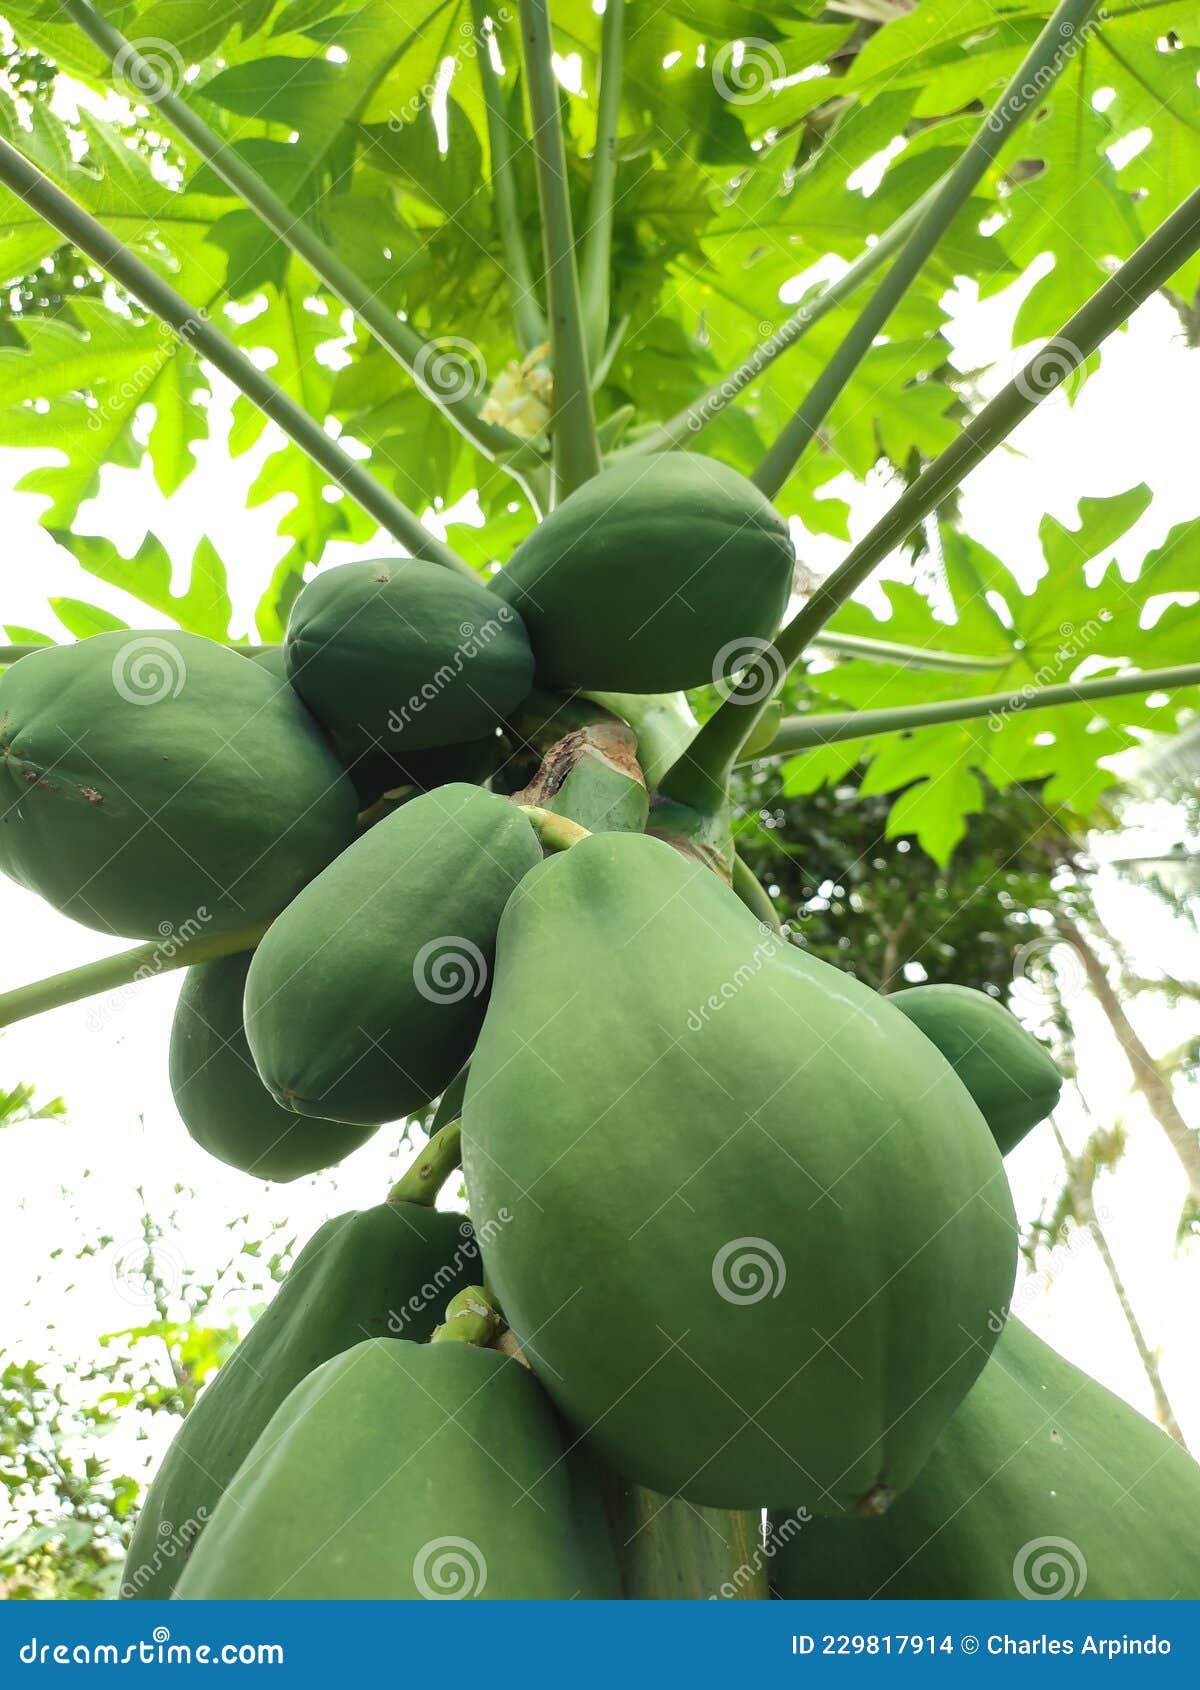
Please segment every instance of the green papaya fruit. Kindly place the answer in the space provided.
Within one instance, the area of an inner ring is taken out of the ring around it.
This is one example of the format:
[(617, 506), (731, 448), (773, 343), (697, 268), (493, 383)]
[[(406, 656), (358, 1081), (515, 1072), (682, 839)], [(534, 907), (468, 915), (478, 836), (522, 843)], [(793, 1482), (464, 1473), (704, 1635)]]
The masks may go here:
[(751, 482), (729, 467), (701, 454), (675, 452), (625, 459), (585, 483), (548, 514), (488, 585), (523, 617), (535, 653), (539, 683), (552, 688), (661, 693), (708, 684), (728, 669), (736, 648), (744, 660), (748, 645), (772, 639), (783, 617), (793, 582), (794, 554), (787, 523)]
[(1002, 1153), (1006, 1154), (1057, 1107), (1063, 1078), (1048, 1052), (998, 1000), (983, 992), (948, 983), (916, 986), (890, 995), (889, 1002), (908, 1017), (950, 1062), (986, 1120)]
[(491, 1287), (546, 1389), (607, 1463), (636, 1483), (718, 1509), (802, 1504), (822, 1513), (880, 1506), (912, 1482), (996, 1339), (988, 1317), (1008, 1304), (1016, 1264), (1016, 1223), (1001, 1160), (984, 1122), (945, 1058), (884, 998), (764, 928), (717, 877), (648, 835), (594, 834), (526, 876), (501, 920), (493, 996), (471, 1064), (463, 1117), (464, 1167)]
[(206, 1528), (227, 1485), (279, 1406), (297, 1384), (322, 1363), (370, 1337), (394, 1334), (424, 1341), (438, 1322), (446, 1299), (479, 1277), (478, 1246), (464, 1217), (414, 1203), (383, 1204), (326, 1221), (300, 1253), (275, 1296), (233, 1354), (204, 1389), (173, 1440), (139, 1513), (122, 1575), (121, 1595), (156, 1600), (170, 1596), (186, 1561)]
[(69, 916), (104, 932), (145, 938), (226, 930), (268, 919), (351, 840), (357, 806), (354, 791), (310, 715), (263, 667), (205, 638), (175, 631), (138, 632), (118, 630), (28, 656), (0, 677), (0, 868)]
[(382, 754), (402, 761), (407, 754), (482, 739), (530, 691), (534, 660), (520, 615), (479, 583), (420, 559), (352, 563), (321, 571), (301, 590), (290, 613), (285, 644), (287, 667), (292, 684), (330, 733), (339, 752), (348, 763)]
[(1175, 1441), (1061, 1356), (1012, 1318), (980, 1378), (950, 1422), (921, 1476), (883, 1520), (810, 1522), (786, 1542), (773, 1566), (775, 1588), (782, 1598), (1013, 1600), (1056, 1597), (1121, 1600), (1200, 1599), (1200, 1467)]
[(511, 890), (542, 855), (529, 821), (507, 800), (473, 786), (455, 784), (421, 795), (369, 829), (295, 899), (267, 931), (249, 967), (244, 1008), (247, 1037), (259, 1074), (278, 1103), (299, 1113), (364, 1125), (402, 1117), (439, 1095), (469, 1057), (486, 1005), (497, 924)]
[(191, 1557), (175, 1593), (179, 1599), (389, 1600), (436, 1599), (530, 1600), (614, 1597), (618, 1588), (598, 1495), (581, 1484), (550, 1404), (527, 1369), (496, 1351), (453, 1342), (425, 1344), (377, 1338), (355, 1346), (312, 1372), (283, 1403), (241, 1466)]
[(169, 1060), (170, 1083), (178, 1111), (192, 1139), (219, 1160), (264, 1180), (286, 1182), (333, 1165), (364, 1143), (378, 1129), (301, 1117), (277, 1104), (260, 1080), (245, 1036), (242, 998), (252, 954), (247, 951), (187, 969), (172, 1025)]

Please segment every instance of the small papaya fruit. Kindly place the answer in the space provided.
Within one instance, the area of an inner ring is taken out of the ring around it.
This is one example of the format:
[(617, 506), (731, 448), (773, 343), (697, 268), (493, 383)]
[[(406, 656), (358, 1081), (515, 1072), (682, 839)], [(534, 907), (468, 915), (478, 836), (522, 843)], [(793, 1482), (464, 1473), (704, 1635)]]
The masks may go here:
[(763, 927), (715, 875), (648, 835), (597, 833), (543, 863), (518, 886), (501, 920), (493, 995), (471, 1064), (463, 1115), (464, 1167), (489, 1278), (517, 1339), (563, 1413), (615, 1470), (644, 1487), (722, 1509), (802, 1505), (825, 1513), (880, 1506), (912, 1482), (996, 1339), (988, 1317), (1008, 1304), (1016, 1263), (1016, 1224), (1000, 1157), (986, 1125), (948, 1062), (886, 999)]
[(407, 754), (483, 739), (528, 692), (533, 681), (533, 657), (520, 615), (478, 583), (422, 559), (353, 562), (319, 572), (300, 592), (290, 613), (285, 644), (287, 667), (292, 684), (328, 731), (346, 763), (382, 755), (403, 761)]
[(432, 1332), (447, 1298), (479, 1278), (478, 1246), (464, 1217), (415, 1203), (385, 1204), (337, 1216), (324, 1224), (303, 1249), (275, 1295), (236, 1350), (200, 1394), (173, 1441), (141, 1507), (122, 1574), (122, 1596), (157, 1600), (169, 1596), (228, 1483), (282, 1401), (316, 1367), (367, 1338), (391, 1334), (422, 1342)]
[(310, 1373), (285, 1400), (245, 1459), (199, 1540), (175, 1592), (178, 1599), (389, 1600), (421, 1599), (556, 1600), (615, 1597), (619, 1592), (598, 1494), (580, 1483), (552, 1408), (527, 1368), (494, 1350), (453, 1342), (424, 1344), (377, 1337), (351, 1348)]
[(306, 708), (265, 667), (205, 638), (176, 631), (117, 631), (35, 653), (5, 671), (0, 686), (0, 868), (69, 916), (104, 932), (147, 938), (174, 932), (221, 931), (271, 918), (351, 840), (357, 807), (354, 791)]
[(916, 1025), (952, 1065), (990, 1127), (1002, 1154), (1006, 1154), (1057, 1107), (1063, 1079), (1051, 1056), (1004, 1005), (984, 992), (952, 984), (933, 984), (913, 987), (891, 994), (888, 1001)]
[(990, 1361), (949, 1424), (919, 1478), (883, 1519), (809, 1522), (787, 1540), (772, 1565), (776, 1594), (789, 1599), (1013, 1600), (1039, 1598), (1150, 1600), (1200, 1598), (1200, 1466), (1173, 1440), (1011, 1317)]
[(198, 965), (186, 971), (172, 1026), (169, 1060), (170, 1085), (180, 1116), (194, 1141), (219, 1160), (264, 1180), (286, 1182), (336, 1164), (366, 1141), (378, 1129), (301, 1117), (277, 1104), (260, 1079), (246, 1039), (243, 1020), (243, 995), (252, 953), (245, 952)]
[(709, 684), (727, 668), (731, 646), (772, 639), (784, 615), (792, 585), (794, 554), (787, 523), (751, 482), (726, 465), (700, 454), (675, 452), (623, 460), (583, 484), (548, 514), (488, 585), (525, 621), (535, 653), (539, 683), (552, 688), (660, 693)]
[(268, 930), (251, 960), (243, 1008), (249, 1045), (263, 1083), (280, 1104), (303, 1114), (365, 1125), (400, 1118), (439, 1095), (469, 1057), (484, 1012), (499, 917), (514, 886), (542, 855), (529, 821), (507, 800), (476, 787), (453, 783), (417, 797), (367, 831), (301, 893)]

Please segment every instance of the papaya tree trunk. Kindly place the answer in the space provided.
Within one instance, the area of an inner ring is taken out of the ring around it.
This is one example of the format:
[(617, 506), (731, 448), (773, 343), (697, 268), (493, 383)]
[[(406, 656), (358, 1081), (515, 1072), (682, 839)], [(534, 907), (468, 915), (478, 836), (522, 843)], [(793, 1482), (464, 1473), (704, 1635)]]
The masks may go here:
[(769, 1595), (766, 1557), (763, 1550), (761, 1513), (753, 1511), (728, 1511), (699, 1506), (634, 1485), (628, 1485), (614, 1475), (602, 1474), (602, 1484), (612, 1540), (621, 1575), (624, 1600), (767, 1600)]
[(1074, 920), (1060, 914), (1056, 922), (1063, 939), (1075, 949), (1083, 965), (1089, 986), (1106, 1017), (1131, 1069), (1135, 1086), (1170, 1142), (1187, 1177), (1189, 1192), (1193, 1200), (1200, 1205), (1200, 1135), (1189, 1127), (1178, 1107), (1170, 1081), (1163, 1073), (1130, 1021), (1110, 980), (1106, 968), (1084, 932)]
[(1157, 1422), (1184, 1448), (1188, 1448), (1162, 1379), (1157, 1354), (1146, 1338), (1096, 1211), (1091, 1181), (1085, 1175), (1078, 1160), (1072, 1156), (1056, 1124), (1051, 1122), (1065, 1167), (1075, 1215), (1090, 1235), (1108, 1275), (1152, 1391)]

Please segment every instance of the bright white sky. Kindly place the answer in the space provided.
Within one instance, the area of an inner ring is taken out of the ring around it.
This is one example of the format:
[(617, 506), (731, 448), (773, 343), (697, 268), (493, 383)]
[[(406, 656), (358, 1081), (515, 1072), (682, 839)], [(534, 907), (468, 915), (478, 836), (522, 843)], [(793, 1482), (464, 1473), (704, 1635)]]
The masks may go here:
[[(66, 1124), (31, 1123), (0, 1135), (0, 1194), (6, 1270), (0, 1278), (0, 1340), (22, 1358), (94, 1353), (97, 1334), (137, 1324), (151, 1314), (123, 1271), (140, 1242), (141, 1187), (156, 1217), (181, 1207), (182, 1227), (167, 1245), (167, 1260), (212, 1269), (225, 1263), (244, 1234), (260, 1238), (279, 1219), (303, 1239), (330, 1212), (379, 1200), (395, 1176), (397, 1129), (386, 1129), (337, 1173), (274, 1189), (224, 1168), (192, 1145), (175, 1113), (167, 1081), (167, 1045), (179, 976), (166, 976), (111, 1003), (95, 999), (16, 1026), (0, 1037), (0, 1086), (32, 1081), (45, 1099), (61, 1093), (70, 1107)], [(1195, 353), (1186, 353), (1174, 315), (1155, 301), (1105, 353), (1103, 366), (1072, 408), (1051, 401), (966, 485), (964, 524), (1028, 581), (1038, 572), (1037, 524), (1045, 510), (1071, 522), (1079, 496), (1117, 492), (1145, 479), (1155, 490), (1154, 506), (1119, 554), (1134, 562), (1176, 522), (1200, 509), (1195, 460)], [(1163, 1351), (1166, 1384), (1186, 1434), (1200, 1451), (1200, 1355), (1194, 1314), (1200, 1303), (1200, 1248), (1177, 1254), (1173, 1241), (1185, 1183), (1161, 1134), (1128, 1093), (1128, 1075), (1098, 1014), (1080, 990), (1076, 1000), (1084, 1084), (1099, 1122), (1124, 1115), (1133, 1141), (1122, 1170), (1097, 1191), (1111, 1243), (1150, 1341)], [(84, 510), (80, 524), (131, 551), (149, 525), (165, 540), (184, 578), (194, 544), (206, 533), (231, 569), (236, 631), (250, 631), (252, 606), (283, 547), (274, 531), (277, 506), (246, 512), (242, 492), (260, 460), (257, 453), (230, 464), (219, 447), (200, 446), (198, 471), (169, 505), (147, 475), (105, 471), (99, 501)], [(1068, 1356), (1148, 1413), (1151, 1397), (1106, 1277), (1089, 1242), (1079, 1241), (1018, 1291), (1019, 1314)], [(43, 456), (6, 450), (0, 453), (0, 502), (5, 540), (0, 567), (0, 619), (55, 631), (46, 596), (67, 594), (104, 605), (139, 627), (149, 621), (133, 602), (84, 574), (36, 523), (41, 501), (12, 493), (14, 482)], [(0, 990), (56, 972), (117, 948), (6, 881), (0, 883)], [(1189, 935), (1150, 898), (1108, 876), (1104, 901), (1106, 917), (1140, 969), (1197, 979), (1197, 958), (1183, 953)], [(955, 332), (960, 365), (979, 367), (1007, 345), (1017, 292), (981, 305), (960, 297)], [(1010, 1161), (1021, 1219), (1031, 1219), (1061, 1177), (1052, 1139), (1043, 1128)], [(1139, 1002), (1136, 1017), (1153, 1049), (1179, 1045), (1188, 1032), (1183, 1016)], [(847, 488), (857, 535), (884, 507), (884, 492)], [(842, 549), (826, 540), (804, 559), (819, 570), (833, 565)], [(74, 1250), (103, 1233), (112, 1243), (77, 1264)], [(1077, 1145), (1088, 1130), (1064, 1110), (1061, 1129)], [(230, 1302), (240, 1316), (251, 1299), (236, 1290)], [(1030, 995), (1025, 1006), (1035, 1023), (1042, 1006)], [(996, 384), (1015, 366), (1004, 352)]]

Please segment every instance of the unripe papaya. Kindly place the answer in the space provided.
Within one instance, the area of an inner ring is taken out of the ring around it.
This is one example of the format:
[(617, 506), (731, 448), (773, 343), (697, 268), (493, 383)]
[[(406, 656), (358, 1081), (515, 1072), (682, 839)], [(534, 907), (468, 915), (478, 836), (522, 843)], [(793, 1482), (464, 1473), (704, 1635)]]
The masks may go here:
[(794, 556), (787, 523), (752, 483), (728, 466), (699, 454), (677, 452), (625, 459), (580, 486), (540, 523), (489, 585), (524, 618), (535, 654), (540, 685), (657, 694), (708, 684), (727, 670), (736, 646), (744, 660), (748, 643), (772, 639), (782, 619), (793, 582)]
[(774, 1582), (779, 1596), (798, 1599), (994, 1599), (1071, 1598), (1127, 1600), (1200, 1599), (1200, 1466), (1172, 1439), (1014, 1320), (1010, 1319), (990, 1362), (945, 1431), (921, 1476), (883, 1520), (810, 1522), (788, 1540), (775, 1561)]
[(288, 673), (295, 688), (330, 733), (339, 752), (349, 764), (384, 755), (403, 761), (407, 754), (481, 739), (530, 691), (534, 662), (521, 616), (479, 583), (421, 559), (352, 563), (321, 571), (302, 589), (291, 611), (285, 644)]
[(458, 783), (419, 796), (371, 828), (304, 890), (269, 929), (254, 955), (247, 978), (244, 1011), (248, 1040), (259, 1074), (277, 1102), (302, 1114), (365, 1124), (401, 1118), (440, 1094), (467, 1060), (483, 1017), (500, 914), (514, 886), (542, 855), (527, 819), (507, 799)]
[(447, 1299), (479, 1278), (478, 1247), (464, 1217), (414, 1203), (383, 1204), (326, 1221), (301, 1252), (275, 1296), (233, 1354), (199, 1396), (172, 1443), (139, 1513), (122, 1576), (122, 1596), (158, 1600), (169, 1596), (229, 1482), (278, 1407), (297, 1384), (322, 1363), (370, 1337), (393, 1335), (424, 1341), (436, 1326)]
[(822, 1513), (881, 1506), (912, 1482), (996, 1339), (989, 1315), (1007, 1306), (1016, 1264), (1016, 1223), (1000, 1157), (981, 1115), (943, 1057), (887, 1000), (764, 928), (715, 875), (647, 835), (596, 834), (540, 865), (516, 890), (501, 921), (493, 996), (471, 1066), (464, 1109), (464, 1169), (477, 1225), (487, 1220), (487, 1278), (530, 1361), (564, 1413), (610, 1465), (641, 1485), (723, 1509), (804, 1505)]
[(228, 1488), (177, 1587), (179, 1599), (387, 1600), (434, 1599), (532, 1600), (615, 1597), (619, 1592), (598, 1496), (570, 1458), (560, 1427), (537, 1382), (521, 1364), (494, 1351), (454, 1342), (423, 1344), (377, 1338), (356, 1346), (309, 1374), (277, 1411)]
[(1002, 1153), (1006, 1154), (1057, 1107), (1063, 1078), (1048, 1052), (999, 1001), (982, 992), (950, 983), (916, 986), (890, 995), (889, 1002), (908, 1017), (950, 1062), (986, 1120)]
[(357, 806), (353, 788), (305, 707), (262, 666), (205, 638), (175, 631), (132, 632), (119, 630), (39, 652), (11, 667), (0, 679), (0, 822), (0, 868), (69, 916), (105, 932), (149, 938), (172, 932), (215, 932), (252, 924), (275, 915), (352, 837)]
[(279, 1107), (261, 1081), (247, 1043), (243, 1020), (243, 994), (252, 953), (246, 952), (198, 965), (186, 971), (172, 1026), (169, 1062), (171, 1088), (180, 1115), (192, 1139), (217, 1159), (264, 1180), (283, 1182), (335, 1165), (372, 1136), (376, 1128), (312, 1119)]

